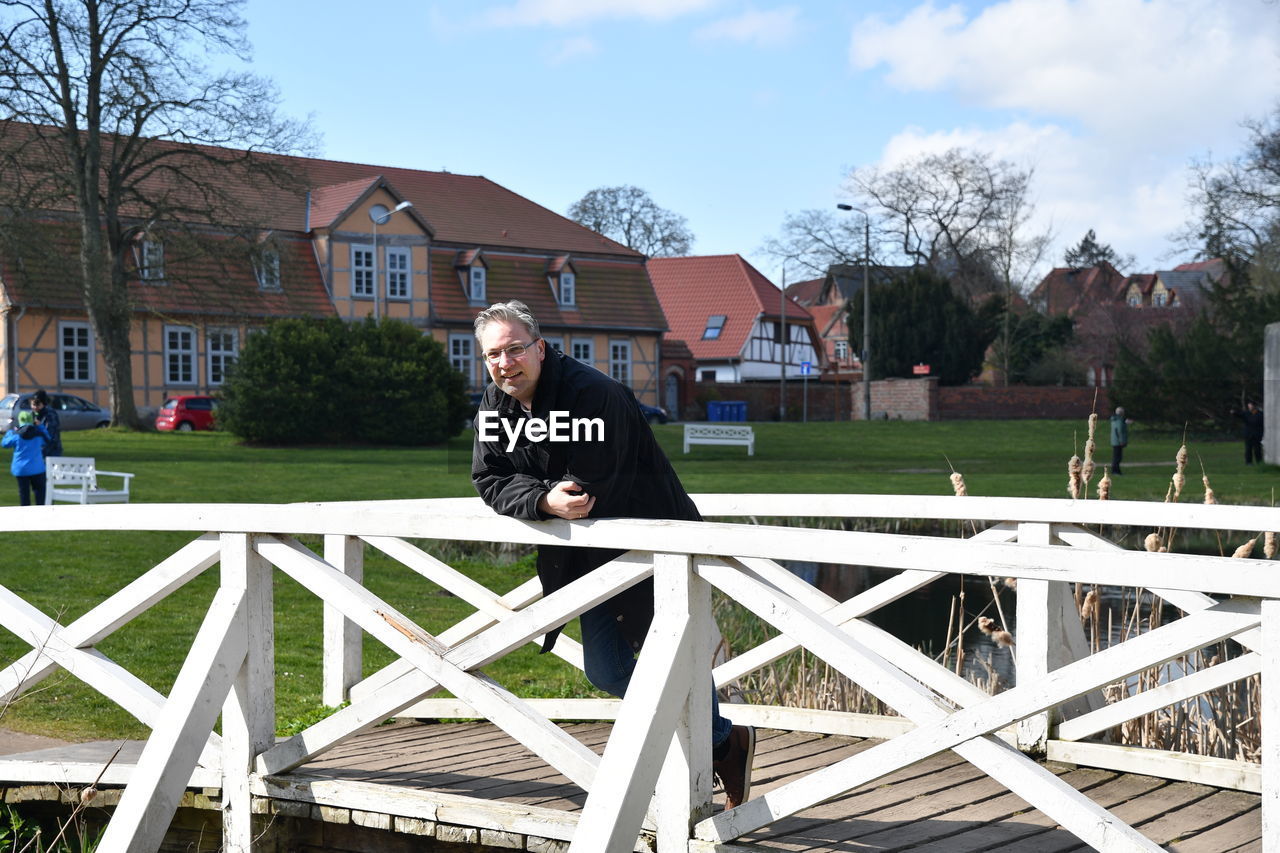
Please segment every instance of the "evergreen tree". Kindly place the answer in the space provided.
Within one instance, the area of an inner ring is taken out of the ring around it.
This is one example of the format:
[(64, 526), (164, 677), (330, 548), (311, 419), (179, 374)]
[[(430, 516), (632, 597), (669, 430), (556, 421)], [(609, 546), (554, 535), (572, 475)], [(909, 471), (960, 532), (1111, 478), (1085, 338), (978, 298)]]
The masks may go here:
[(1077, 245), (1067, 249), (1064, 255), (1065, 266), (1075, 269), (1087, 269), (1105, 262), (1118, 270), (1133, 264), (1133, 256), (1121, 256), (1108, 244), (1098, 242), (1094, 228), (1089, 230)]
[[(956, 294), (948, 280), (927, 267), (915, 267), (902, 277), (871, 290), (871, 357), (872, 379), (891, 377), (911, 377), (914, 364), (927, 363), (943, 385), (954, 385), (966, 383), (981, 371), (985, 350), (995, 337), (1000, 314), (984, 308), (976, 312), (965, 299)], [(862, 299), (854, 299), (851, 306), (848, 321), (850, 330), (862, 330)]]

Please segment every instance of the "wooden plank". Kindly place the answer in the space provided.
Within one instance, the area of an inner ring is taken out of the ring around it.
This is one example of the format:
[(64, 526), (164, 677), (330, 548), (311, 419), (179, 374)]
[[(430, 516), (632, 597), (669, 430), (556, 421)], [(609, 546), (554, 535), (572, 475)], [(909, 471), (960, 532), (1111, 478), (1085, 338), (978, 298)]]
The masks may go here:
[(1259, 713), (1263, 735), (1259, 758), (1262, 769), (1261, 801), (1263, 838), (1268, 840), (1269, 846), (1276, 846), (1280, 835), (1280, 689), (1274, 689), (1280, 682), (1280, 601), (1270, 600), (1262, 602), (1262, 652), (1263, 656), (1262, 683), (1273, 689), (1262, 689)]
[(1141, 828), (1144, 834), (1159, 844), (1168, 844), (1176, 840), (1202, 833), (1240, 815), (1257, 809), (1257, 798), (1241, 792), (1231, 791), (1211, 791), (1206, 797), (1179, 808), (1174, 812), (1167, 812), (1156, 819), (1143, 824)]
[(1221, 853), (1221, 851), (1235, 850), (1243, 846), (1262, 842), (1261, 809), (1254, 797), (1252, 808), (1242, 812), (1215, 826), (1190, 836), (1181, 835), (1171, 849), (1178, 853)]
[[(360, 627), (344, 617), (327, 602), (323, 608), (322, 694), (321, 700), (326, 706), (336, 707), (348, 700), (351, 687), (360, 681), (362, 672), (362, 633)], [(326, 534), (323, 543), (325, 561), (358, 583), (363, 583), (364, 567), (362, 541), (355, 537), (338, 534)]]
[(274, 743), (275, 721), (275, 666), (273, 579), (270, 565), (255, 552), (253, 536), (242, 534), (222, 534), (221, 539), (221, 589), (241, 599), (243, 613), (235, 629), (243, 630), (245, 636), (239, 639), (245, 650), (241, 664), (236, 668), (222, 710), (223, 737), (222, 824), (223, 849), (229, 853), (250, 853), (253, 845), (252, 808), (249, 780), (255, 757)]
[[(944, 565), (952, 572), (1197, 591), (1280, 599), (1280, 578), (1261, 561), (1143, 552), (1099, 553), (1095, 560), (1081, 561), (1067, 549), (836, 530), (804, 530), (759, 526), (659, 520), (607, 519), (531, 523), (495, 515), (478, 503), (430, 503), (396, 502), (380, 507), (378, 501), (344, 504), (264, 505), (123, 505), (80, 508), (52, 507), (0, 508), (0, 530), (130, 529), (325, 534), (341, 531), (351, 534), (601, 547), (673, 553), (820, 561), (845, 560), (855, 554), (859, 564), (904, 569)], [(1125, 524), (1217, 529), (1271, 530), (1280, 511), (1273, 508), (1132, 502), (1075, 502), (1020, 498), (966, 498), (964, 507), (999, 509), (998, 520)], [(928, 498), (877, 496), (881, 514), (899, 505), (917, 505), (901, 517), (918, 517)], [(782, 516), (793, 514), (789, 496), (771, 498)], [(949, 517), (959, 510), (954, 507), (933, 517)]]
[[(658, 607), (633, 672), (632, 684), (645, 686), (642, 691), (629, 689), (599, 766), (569, 853), (623, 853), (633, 849), (679, 721), (693, 685), (693, 662), (705, 649), (694, 652), (687, 601), (676, 600), (671, 606)], [(666, 555), (654, 561), (655, 585), (670, 594), (689, 574), (689, 558)], [(686, 809), (695, 787), (684, 780)], [(696, 775), (700, 768), (686, 766), (685, 774)], [(709, 778), (700, 781), (709, 794)], [(669, 576), (677, 571), (683, 576), (677, 580)]]
[(1078, 740), (1140, 716), (1227, 684), (1255, 675), (1261, 671), (1262, 659), (1257, 653), (1251, 652), (1210, 667), (1172, 680), (1074, 719), (1062, 722), (1058, 728), (1058, 739), (1068, 741)]
[(243, 624), (245, 612), (243, 592), (223, 588), (217, 592), (167, 699), (165, 710), (143, 750), (136, 769), (97, 847), (103, 853), (150, 853), (158, 848), (178, 805), (179, 800), (233, 680), (247, 654), (247, 636)]
[(1193, 782), (1251, 792), (1261, 792), (1263, 783), (1263, 770), (1259, 765), (1247, 762), (1191, 754), (1112, 744), (1083, 742), (1049, 741), (1047, 757), (1052, 760), (1112, 769), (1122, 772), (1148, 774), (1174, 780)]

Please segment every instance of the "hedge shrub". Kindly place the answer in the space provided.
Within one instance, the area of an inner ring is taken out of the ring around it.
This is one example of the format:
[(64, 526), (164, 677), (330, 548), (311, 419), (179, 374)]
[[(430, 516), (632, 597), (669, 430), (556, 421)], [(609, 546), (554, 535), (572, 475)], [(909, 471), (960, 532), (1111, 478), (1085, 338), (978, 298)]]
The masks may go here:
[(441, 345), (402, 321), (347, 322), (335, 318), (323, 320), (291, 319), (275, 321), (263, 331), (249, 336), (223, 386), (217, 415), (220, 426), (246, 441), (275, 445), (354, 443), (410, 446), (440, 443), (461, 431), (468, 410), (463, 377), (451, 366)]

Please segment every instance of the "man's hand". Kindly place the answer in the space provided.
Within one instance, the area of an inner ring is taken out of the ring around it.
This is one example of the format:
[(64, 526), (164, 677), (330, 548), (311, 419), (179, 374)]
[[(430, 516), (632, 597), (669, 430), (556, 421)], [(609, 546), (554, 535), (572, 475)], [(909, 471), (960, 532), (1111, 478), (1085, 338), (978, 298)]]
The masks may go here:
[(573, 520), (587, 517), (594, 505), (596, 499), (582, 491), (579, 485), (570, 481), (561, 481), (540, 498), (538, 505), (540, 511), (566, 519)]

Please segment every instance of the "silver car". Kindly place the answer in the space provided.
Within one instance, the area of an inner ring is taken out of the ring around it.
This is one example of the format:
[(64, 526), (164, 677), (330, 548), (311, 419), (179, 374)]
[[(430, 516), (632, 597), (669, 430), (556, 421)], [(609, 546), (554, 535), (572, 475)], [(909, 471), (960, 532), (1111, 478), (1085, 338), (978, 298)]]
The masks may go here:
[[(111, 419), (110, 412), (78, 396), (62, 393), (49, 393), (49, 407), (57, 411), (61, 430), (66, 431), (89, 429), (109, 426)], [(8, 427), (20, 410), (31, 410), (30, 402), (31, 394), (14, 394), (10, 393), (0, 400), (0, 427)]]

